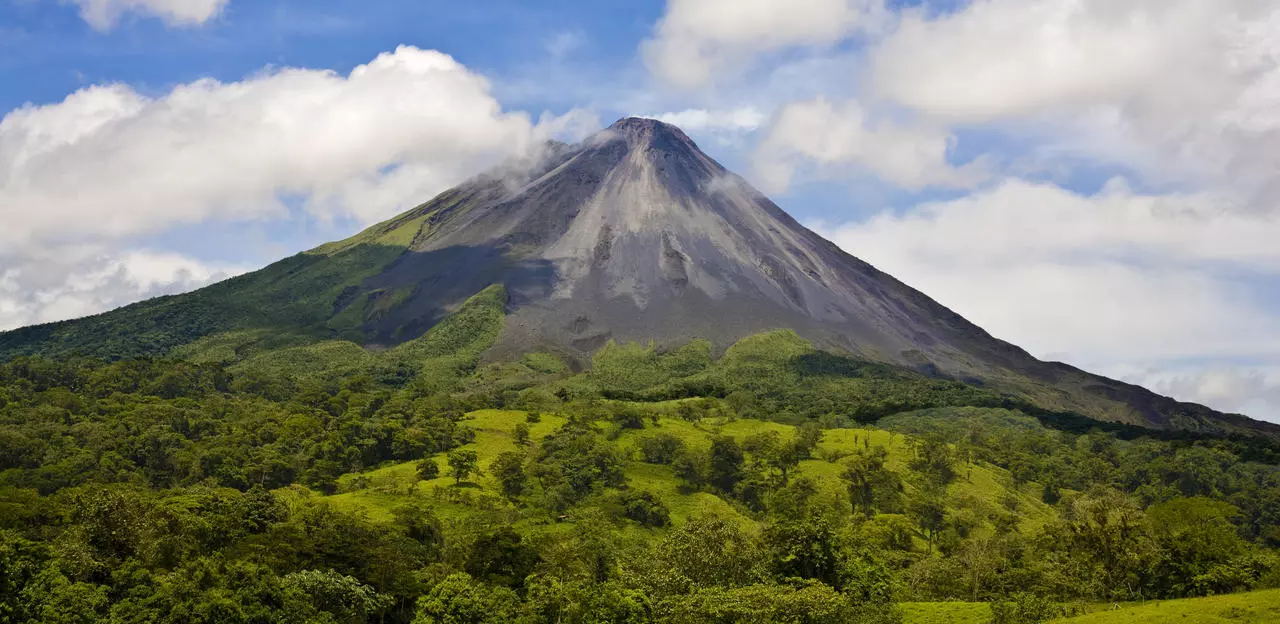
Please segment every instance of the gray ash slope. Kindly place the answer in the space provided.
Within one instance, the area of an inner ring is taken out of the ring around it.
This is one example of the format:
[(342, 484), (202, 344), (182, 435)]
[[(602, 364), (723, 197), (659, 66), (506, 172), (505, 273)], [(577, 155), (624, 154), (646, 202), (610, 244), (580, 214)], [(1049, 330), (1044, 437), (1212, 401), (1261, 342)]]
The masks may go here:
[(62, 354), (79, 352), (110, 357), (163, 353), (206, 336), (247, 329), (307, 336), (348, 338), (383, 347), (415, 338), (490, 284), (504, 284), (509, 297), (506, 327), (487, 357), (498, 359), (531, 350), (552, 350), (582, 361), (609, 340), (653, 342), (664, 348), (704, 337), (721, 349), (746, 336), (779, 328), (792, 329), (822, 348), (994, 387), (1029, 398), (1044, 408), (1162, 429), (1278, 432), (1280, 428), (1162, 397), (1141, 388), (1089, 374), (1064, 364), (1043, 362), (989, 334), (946, 308), (804, 228), (761, 193), (706, 155), (680, 129), (654, 120), (626, 118), (576, 146), (554, 145), (537, 159), (477, 177), (408, 212), (357, 235), (281, 261), (263, 269), (188, 294), (154, 299), (93, 317), (0, 333), (0, 358), (29, 353)]
[(612, 339), (677, 344), (704, 337), (721, 348), (746, 335), (773, 328), (791, 328), (823, 345), (872, 359), (911, 366), (935, 365), (949, 372), (981, 374), (985, 367), (962, 348), (966, 337), (986, 336), (961, 318), (806, 229), (751, 186), (707, 156), (680, 129), (654, 120), (627, 118), (575, 147), (559, 149), (532, 173), (520, 178), (483, 176), (417, 209), (431, 216), (408, 254), (368, 286), (386, 289), (417, 288), (416, 298), (383, 319), (374, 331), (389, 343), (429, 309), (448, 308), (448, 299), (472, 294), (490, 283), (507, 284), (512, 312), (498, 350), (554, 347), (585, 355)]
[[(576, 147), (562, 150), (525, 179), (482, 177), (443, 199), (452, 205), (441, 210), (435, 201), (419, 209), (433, 214), (432, 222), (401, 262), (370, 285), (395, 289), (426, 283), (465, 282), (457, 294), (470, 294), (491, 282), (508, 284), (513, 312), (503, 343), (521, 346), (559, 346), (583, 353), (596, 349), (609, 338), (675, 344), (700, 336), (722, 347), (745, 335), (772, 328), (791, 327), (823, 343), (872, 358), (901, 364), (923, 364), (923, 352), (952, 369), (963, 368), (961, 354), (943, 337), (972, 329), (960, 319), (809, 231), (742, 180), (702, 153), (680, 129), (655, 121), (629, 117)], [(420, 305), (407, 305), (385, 321), (385, 329), (397, 328), (436, 303), (437, 288), (422, 288)]]

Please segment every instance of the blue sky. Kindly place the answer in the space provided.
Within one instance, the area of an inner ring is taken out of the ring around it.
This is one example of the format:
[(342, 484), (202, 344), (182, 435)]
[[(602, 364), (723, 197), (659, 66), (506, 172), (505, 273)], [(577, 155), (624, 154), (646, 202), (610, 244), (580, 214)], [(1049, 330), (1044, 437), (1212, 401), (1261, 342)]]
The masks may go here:
[(0, 328), (93, 313), (156, 294), (189, 289), (350, 233), (426, 199), (471, 174), (548, 137), (573, 140), (624, 115), (654, 115), (680, 124), (708, 152), (761, 188), (792, 214), (855, 254), (912, 284), (993, 332), (1034, 352), (1225, 409), (1280, 421), (1280, 251), (1277, 215), (1280, 121), (1280, 12), (1265, 0), (1081, 0), (987, 0), (927, 2), (872, 0), (751, 0), (396, 2), (185, 0), (0, 0), (0, 205), (9, 230), (0, 234)]

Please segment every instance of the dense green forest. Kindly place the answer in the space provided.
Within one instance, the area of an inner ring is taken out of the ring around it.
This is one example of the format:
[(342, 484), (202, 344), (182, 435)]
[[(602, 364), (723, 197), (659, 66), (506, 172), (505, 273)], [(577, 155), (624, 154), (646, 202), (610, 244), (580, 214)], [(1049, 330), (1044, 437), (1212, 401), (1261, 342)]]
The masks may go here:
[(815, 350), (789, 331), (753, 336), (716, 358), (706, 342), (662, 352), (644, 345), (607, 345), (581, 373), (553, 354), (535, 353), (510, 362), (480, 363), (479, 356), (501, 325), (501, 306), (483, 294), (421, 338), (381, 352), (338, 341), (281, 349), (254, 348), (255, 336), (227, 334), (197, 343), (166, 358), (121, 360), (17, 358), (0, 365), (0, 622), (900, 622), (923, 603), (982, 602), (999, 624), (1043, 621), (1106, 603), (1201, 596), (1280, 586), (1280, 472), (1274, 443), (1259, 439), (1164, 435), (1051, 413), (991, 390)]

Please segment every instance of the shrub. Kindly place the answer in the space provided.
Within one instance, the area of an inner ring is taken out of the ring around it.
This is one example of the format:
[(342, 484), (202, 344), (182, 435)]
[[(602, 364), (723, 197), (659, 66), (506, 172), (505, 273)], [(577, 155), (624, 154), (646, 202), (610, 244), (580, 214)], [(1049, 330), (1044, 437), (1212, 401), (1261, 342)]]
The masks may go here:
[(637, 522), (646, 527), (664, 527), (670, 522), (669, 511), (660, 498), (650, 492), (633, 490), (623, 493), (620, 498), (620, 502), (623, 508), (623, 512), (626, 517)]
[(623, 429), (644, 429), (644, 414), (639, 408), (629, 405), (620, 406), (613, 414), (611, 419)]
[(645, 462), (653, 464), (670, 465), (684, 447), (683, 441), (673, 435), (665, 433), (659, 433), (641, 439), (639, 445), (641, 453)]
[(420, 480), (432, 480), (439, 477), (440, 470), (438, 464), (430, 457), (425, 457), (417, 462), (417, 474)]
[(1039, 624), (1065, 615), (1065, 609), (1045, 598), (1027, 593), (1021, 593), (1014, 596), (1012, 600), (992, 603), (991, 607), (993, 616), (992, 624)]

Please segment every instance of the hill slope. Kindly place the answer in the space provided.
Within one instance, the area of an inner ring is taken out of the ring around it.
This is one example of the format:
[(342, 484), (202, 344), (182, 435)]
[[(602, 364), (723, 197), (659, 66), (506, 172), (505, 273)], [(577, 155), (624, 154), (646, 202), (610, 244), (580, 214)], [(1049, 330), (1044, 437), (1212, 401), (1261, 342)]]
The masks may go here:
[(1237, 594), (1165, 601), (1154, 601), (1147, 604), (1094, 613), (1055, 621), (1061, 624), (1154, 624), (1166, 622), (1177, 622), (1187, 624), (1259, 624), (1280, 621), (1280, 591), (1275, 589)]
[(627, 118), (576, 146), (554, 145), (537, 160), (478, 177), (402, 215), (359, 234), (192, 293), (155, 299), (89, 318), (0, 333), (0, 355), (81, 353), (110, 357), (165, 353), (203, 338), (216, 337), (235, 355), (341, 338), (369, 348), (396, 345), (420, 336), (481, 290), (498, 283), (506, 288), (507, 323), (488, 357), (500, 359), (535, 350), (549, 350), (582, 361), (610, 340), (648, 342), (671, 348), (700, 337), (721, 351), (740, 338), (775, 328), (791, 328), (818, 345), (866, 359), (986, 385), (1027, 398), (1044, 407), (1153, 428), (1204, 431), (1278, 431), (1267, 425), (1159, 396), (1138, 387), (1095, 376), (1062, 364), (1041, 362), (802, 227), (775, 204), (705, 154), (679, 129), (653, 120)]

